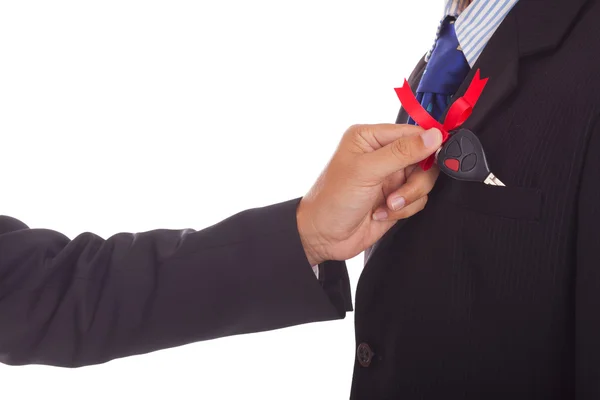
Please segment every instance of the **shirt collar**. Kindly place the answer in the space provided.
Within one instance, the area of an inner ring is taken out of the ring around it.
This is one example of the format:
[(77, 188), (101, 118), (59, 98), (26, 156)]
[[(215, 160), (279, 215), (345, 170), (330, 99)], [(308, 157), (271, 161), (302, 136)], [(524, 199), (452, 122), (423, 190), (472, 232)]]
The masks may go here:
[[(456, 18), (455, 26), (457, 37), (468, 63), (472, 67), (496, 30), (518, 0), (446, 0), (446, 4), (443, 17), (438, 27), (435, 41), (437, 41), (443, 22), (448, 16)], [(427, 62), (436, 43), (424, 58)]]
[(446, 0), (446, 5), (444, 13), (444, 18), (448, 16), (457, 17), (468, 7), (472, 0)]

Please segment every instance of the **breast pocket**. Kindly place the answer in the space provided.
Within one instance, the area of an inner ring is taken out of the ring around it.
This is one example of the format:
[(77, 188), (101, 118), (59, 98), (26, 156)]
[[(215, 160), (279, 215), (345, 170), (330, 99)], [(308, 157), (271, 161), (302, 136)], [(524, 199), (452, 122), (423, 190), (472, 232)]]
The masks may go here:
[(444, 198), (448, 201), (459, 207), (483, 214), (519, 220), (539, 221), (542, 217), (542, 206), (543, 196), (540, 190), (531, 188), (511, 186), (493, 186), (475, 182), (466, 182), (449, 179), (444, 191)]

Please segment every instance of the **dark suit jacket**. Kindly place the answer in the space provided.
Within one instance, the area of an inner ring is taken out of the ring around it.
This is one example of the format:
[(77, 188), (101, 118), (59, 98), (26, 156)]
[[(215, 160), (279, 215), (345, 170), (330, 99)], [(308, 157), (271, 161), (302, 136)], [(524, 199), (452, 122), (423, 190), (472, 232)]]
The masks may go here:
[(116, 358), (218, 337), (273, 329), (309, 322), (341, 318), (352, 308), (347, 272), (344, 263), (332, 262), (321, 265), (318, 281), (305, 256), (296, 226), (296, 210), (298, 199), (265, 208), (245, 211), (203, 231), (158, 230), (139, 234), (119, 234), (105, 240), (89, 232), (72, 240), (54, 231), (29, 229), (21, 222), (9, 217), (0, 217), (0, 362), (13, 365), (34, 363), (73, 367), (104, 362)]
[[(357, 353), (351, 397), (355, 399), (600, 399), (600, 0), (520, 0), (489, 42), (458, 94), (463, 94), (477, 69), (490, 81), (466, 126), (480, 136), (494, 174), (506, 184), (505, 188), (455, 181), (441, 175), (424, 211), (397, 226), (372, 249), (357, 288), (355, 312), (357, 345), (365, 343)], [(421, 60), (410, 78), (411, 87), (416, 89), (425, 65)], [(401, 110), (396, 123), (406, 123), (408, 115)]]

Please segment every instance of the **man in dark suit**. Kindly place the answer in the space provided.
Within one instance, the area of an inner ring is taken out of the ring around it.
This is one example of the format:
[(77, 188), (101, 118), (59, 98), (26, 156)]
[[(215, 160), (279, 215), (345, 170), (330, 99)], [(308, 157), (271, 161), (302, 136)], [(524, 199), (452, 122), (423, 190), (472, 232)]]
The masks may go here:
[[(396, 225), (367, 253), (367, 262), (356, 293), (356, 358), (351, 397), (355, 399), (599, 399), (600, 395), (600, 274), (598, 227), (600, 223), (600, 123), (600, 60), (595, 56), (600, 48), (600, 0), (475, 0), (465, 12), (468, 0), (448, 0), (447, 13), (464, 12), (465, 22), (459, 41), (470, 69), (454, 98), (462, 96), (478, 69), (489, 81), (473, 113), (463, 126), (478, 134), (494, 172), (507, 186), (501, 187), (457, 181), (442, 175), (430, 195), (428, 206), (419, 214)], [(427, 56), (416, 67), (409, 79), (412, 89), (417, 89), (427, 65)], [(396, 123), (407, 123), (410, 117), (402, 109)], [(106, 349), (114, 343), (106, 339)]]
[[(437, 176), (436, 171), (426, 173), (415, 169), (415, 164), (438, 149), (442, 139), (439, 130), (424, 131), (416, 126), (387, 124), (355, 126), (348, 130), (328, 166), (312, 189), (303, 199), (243, 212), (207, 229), (197, 232), (191, 231), (159, 230), (136, 234), (118, 234), (106, 240), (88, 232), (70, 240), (56, 231), (29, 228), (21, 222), (9, 217), (0, 217), (0, 362), (13, 365), (34, 363), (72, 367), (100, 363), (116, 358), (218, 337), (280, 328), (296, 324), (340, 318), (352, 309), (348, 277), (344, 263), (329, 260), (345, 260), (358, 254), (377, 240), (399, 219), (406, 218), (422, 210)], [(406, 198), (406, 206), (393, 212), (385, 203), (399, 196)], [(386, 178), (394, 174), (393, 182)]]
[[(494, 173), (506, 187), (459, 181), (440, 175), (425, 211), (396, 225), (370, 252), (356, 292), (356, 358), (351, 399), (600, 399), (600, 87), (600, 0), (565, 0), (473, 1), (465, 11), (468, 1), (449, 1), (444, 17), (458, 15), (456, 33), (470, 70), (453, 99), (463, 95), (478, 69), (489, 81), (470, 118), (462, 125), (479, 135)], [(416, 93), (429, 60), (427, 55), (416, 67), (408, 82)], [(402, 109), (396, 123), (406, 123), (410, 116)]]

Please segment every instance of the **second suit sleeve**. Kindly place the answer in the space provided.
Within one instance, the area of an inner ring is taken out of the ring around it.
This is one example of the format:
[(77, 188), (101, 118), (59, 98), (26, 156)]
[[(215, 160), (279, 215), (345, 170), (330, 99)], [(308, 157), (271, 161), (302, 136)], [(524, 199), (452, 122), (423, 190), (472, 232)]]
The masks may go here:
[(89, 232), (71, 240), (56, 231), (30, 229), (9, 218), (0, 217), (0, 362), (12, 365), (31, 364), (46, 364), (71, 367), (101, 363), (113, 359), (225, 336), (276, 329), (298, 324), (342, 318), (352, 309), (348, 276), (344, 262), (329, 262), (320, 266), (318, 281), (305, 256), (296, 226), (296, 209), (299, 199), (263, 208), (245, 211), (202, 231), (158, 230), (135, 234), (122, 233), (105, 240)]

